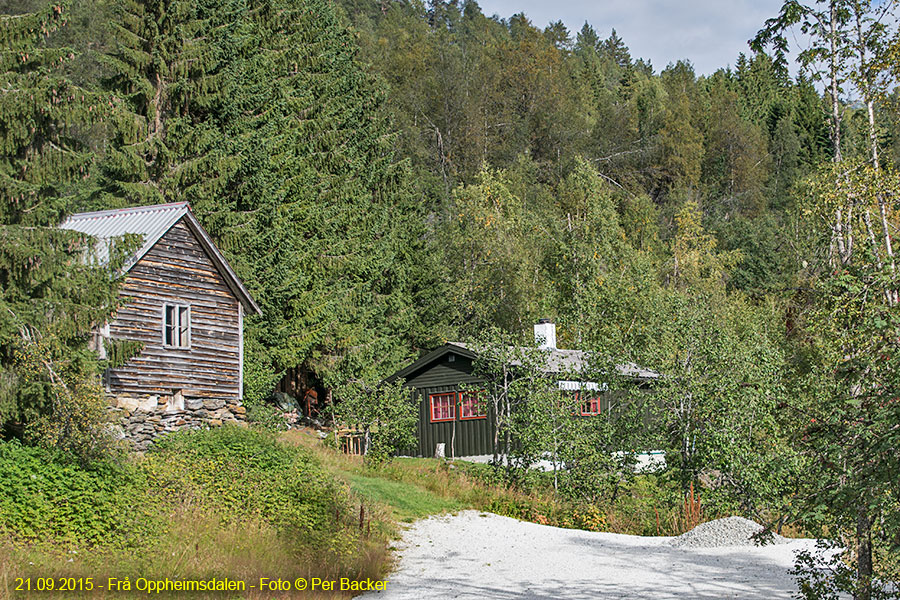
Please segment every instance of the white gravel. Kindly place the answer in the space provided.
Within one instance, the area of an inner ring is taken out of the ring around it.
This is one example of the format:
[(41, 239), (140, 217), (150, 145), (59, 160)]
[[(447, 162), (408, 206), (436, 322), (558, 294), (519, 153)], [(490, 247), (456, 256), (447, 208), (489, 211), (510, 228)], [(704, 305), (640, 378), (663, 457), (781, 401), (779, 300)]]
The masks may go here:
[(465, 511), (452, 516), (431, 517), (409, 526), (398, 545), (398, 565), (389, 577), (385, 592), (372, 592), (361, 597), (400, 600), (422, 600), (436, 598), (520, 600), (541, 599), (587, 600), (596, 598), (647, 599), (693, 598), (790, 599), (796, 587), (789, 573), (796, 550), (814, 547), (814, 540), (790, 540), (771, 546), (675, 547), (676, 538), (635, 536), (564, 529), (539, 525), (476, 511)]
[[(761, 525), (742, 517), (733, 516), (703, 523), (691, 530), (671, 540), (673, 546), (684, 548), (705, 548), (729, 546), (752, 546), (761, 545), (752, 537), (765, 529)], [(772, 533), (766, 543), (785, 544), (788, 540), (776, 534)]]

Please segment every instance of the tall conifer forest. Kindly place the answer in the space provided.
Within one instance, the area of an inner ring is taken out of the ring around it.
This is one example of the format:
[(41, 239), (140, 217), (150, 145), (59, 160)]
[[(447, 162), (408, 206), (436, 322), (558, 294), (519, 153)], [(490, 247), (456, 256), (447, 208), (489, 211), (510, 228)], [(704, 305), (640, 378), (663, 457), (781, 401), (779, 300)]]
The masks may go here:
[[(659, 66), (633, 55), (611, 23), (588, 23), (572, 32), (560, 20), (542, 28), (523, 15), (487, 17), (474, 0), (7, 0), (0, 4), (0, 413), (6, 436), (63, 441), (82, 456), (104, 451), (93, 442), (58, 430), (58, 419), (97, 409), (91, 382), (108, 366), (129, 356), (124, 346), (100, 362), (88, 347), (91, 329), (117, 309), (116, 271), (133, 241), (124, 239), (105, 268), (84, 264), (90, 240), (57, 228), (67, 214), (186, 200), (263, 310), (245, 319), (244, 382), (246, 403), (263, 407), (286, 370), (300, 368), (339, 400), (342, 390), (370, 387), (444, 341), (494, 338), (513, 345), (530, 341), (532, 324), (545, 317), (557, 323), (559, 346), (648, 367), (664, 375), (654, 393), (657, 414), (641, 442), (665, 449), (672, 476), (685, 493), (713, 479), (717, 506), (776, 524), (793, 523), (851, 549), (836, 584), (807, 575), (805, 597), (816, 598), (838, 588), (862, 600), (879, 597), (881, 581), (900, 581), (900, 293), (896, 238), (900, 215), (900, 42), (896, 2), (868, 0), (789, 0), (757, 30), (741, 55), (721, 59), (731, 66), (700, 75), (683, 56)], [(89, 430), (88, 417), (69, 426)]]

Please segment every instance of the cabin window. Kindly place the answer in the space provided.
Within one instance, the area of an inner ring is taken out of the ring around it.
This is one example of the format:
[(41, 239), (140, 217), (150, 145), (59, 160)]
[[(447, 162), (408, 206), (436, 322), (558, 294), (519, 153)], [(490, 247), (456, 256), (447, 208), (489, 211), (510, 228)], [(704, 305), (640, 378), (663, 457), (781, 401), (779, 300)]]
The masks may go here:
[(456, 393), (443, 393), (441, 394), (430, 394), (431, 422), (450, 421), (455, 419), (455, 415)]
[(163, 342), (165, 346), (181, 348), (186, 348), (190, 346), (190, 311), (189, 306), (164, 304), (163, 329)]
[(581, 402), (581, 415), (586, 416), (593, 415), (597, 415), (601, 413), (601, 398), (598, 394), (593, 396), (588, 396), (583, 398)]
[(484, 392), (460, 392), (460, 419), (475, 419), (486, 418), (487, 414), (486, 409), (486, 404), (484, 400)]

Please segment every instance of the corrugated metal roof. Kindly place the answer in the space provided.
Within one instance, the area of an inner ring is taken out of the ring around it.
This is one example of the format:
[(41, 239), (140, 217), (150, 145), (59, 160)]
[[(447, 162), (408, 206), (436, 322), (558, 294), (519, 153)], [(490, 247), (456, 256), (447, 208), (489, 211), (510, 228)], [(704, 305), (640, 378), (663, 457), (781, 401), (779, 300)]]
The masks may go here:
[(64, 229), (73, 230), (93, 236), (98, 240), (95, 250), (95, 256), (102, 265), (109, 261), (110, 240), (129, 234), (143, 235), (143, 244), (133, 257), (128, 266), (140, 259), (175, 223), (190, 210), (187, 202), (176, 203), (92, 212), (75, 214), (66, 219), (60, 227)]
[(188, 201), (166, 204), (73, 214), (63, 222), (59, 227), (90, 235), (97, 239), (95, 250), (95, 258), (103, 265), (109, 261), (110, 241), (127, 234), (142, 235), (142, 245), (126, 263), (122, 271), (127, 272), (157, 243), (161, 237), (183, 218), (211, 259), (225, 278), (227, 284), (248, 311), (261, 314), (261, 310), (200, 223), (192, 213)]

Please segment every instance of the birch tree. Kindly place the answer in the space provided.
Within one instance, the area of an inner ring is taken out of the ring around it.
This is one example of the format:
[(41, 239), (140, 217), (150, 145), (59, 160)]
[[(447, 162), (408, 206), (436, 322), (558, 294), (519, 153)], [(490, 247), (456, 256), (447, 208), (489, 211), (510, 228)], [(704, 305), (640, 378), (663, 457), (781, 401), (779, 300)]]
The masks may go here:
[[(890, 409), (880, 394), (894, 386), (893, 358), (897, 353), (892, 341), (897, 337), (894, 313), (898, 299), (892, 233), (894, 228), (892, 210), (897, 199), (896, 176), (881, 166), (873, 106), (889, 82), (884, 58), (896, 3), (859, 0), (824, 0), (808, 6), (792, 1), (785, 3), (778, 18), (771, 19), (753, 42), (758, 46), (773, 42), (783, 60), (787, 44), (784, 32), (795, 23), (812, 38), (812, 45), (797, 56), (803, 68), (812, 68), (819, 59), (826, 65), (826, 76), (813, 69), (814, 76), (827, 83), (833, 153), (832, 166), (824, 169), (810, 181), (803, 211), (827, 248), (828, 266), (823, 265), (816, 280), (807, 331), (814, 343), (816, 360), (805, 389), (812, 395), (811, 419), (799, 446), (812, 439), (818, 441), (813, 466), (814, 489), (806, 508), (815, 514), (827, 513), (846, 547), (852, 540), (855, 571), (850, 591), (856, 600), (871, 600), (876, 569), (873, 552), (873, 536), (897, 510), (891, 499), (896, 492), (882, 488), (879, 475), (892, 468), (890, 458), (872, 451), (893, 433), (880, 427)], [(865, 162), (846, 159), (841, 143), (841, 97), (845, 83), (851, 84), (866, 107), (869, 153)], [(879, 216), (879, 226), (873, 223), (872, 212)]]
[[(531, 395), (544, 393), (552, 384), (546, 375), (546, 355), (532, 343), (523, 344), (521, 339), (494, 327), (486, 329), (472, 343), (472, 349), (479, 355), (473, 362), (473, 374), (484, 382), (480, 385), (490, 406), (490, 413), (493, 417), (494, 438), (493, 443), (493, 460), (495, 464), (506, 463), (507, 478), (513, 477), (513, 465), (509, 459), (520, 442), (517, 438), (515, 415), (527, 404)], [(517, 465), (528, 468), (537, 457), (526, 450), (532, 446), (526, 445)]]
[[(810, 370), (799, 389), (806, 421), (796, 446), (809, 460), (808, 489), (802, 506), (811, 522), (825, 525), (839, 546), (853, 549), (848, 557), (855, 569), (848, 591), (858, 600), (867, 600), (877, 596), (876, 578), (889, 574), (897, 559), (895, 533), (900, 513), (895, 475), (898, 467), (894, 451), (884, 451), (900, 443), (896, 397), (900, 376), (896, 363), (900, 350), (897, 346), (900, 318), (892, 295), (896, 281), (892, 270), (877, 254), (866, 245), (854, 250), (848, 262), (812, 281), (804, 331), (808, 345)], [(837, 205), (846, 205), (849, 197), (861, 210), (877, 210), (882, 200), (893, 206), (900, 194), (897, 175), (892, 169), (875, 170), (871, 165), (835, 166), (824, 168), (807, 185), (804, 215), (814, 225), (818, 226), (823, 245), (830, 229), (829, 222)], [(852, 235), (869, 238), (871, 230), (864, 218), (858, 218), (848, 224)]]

